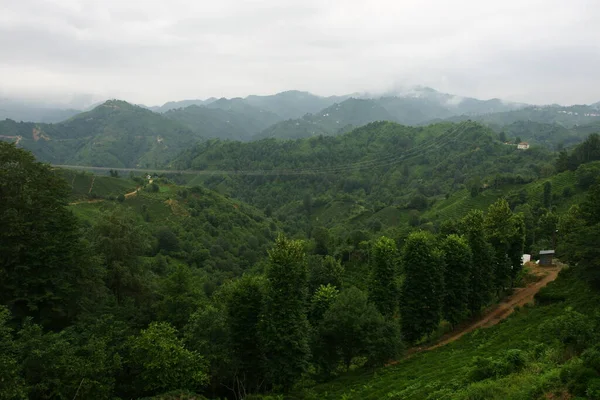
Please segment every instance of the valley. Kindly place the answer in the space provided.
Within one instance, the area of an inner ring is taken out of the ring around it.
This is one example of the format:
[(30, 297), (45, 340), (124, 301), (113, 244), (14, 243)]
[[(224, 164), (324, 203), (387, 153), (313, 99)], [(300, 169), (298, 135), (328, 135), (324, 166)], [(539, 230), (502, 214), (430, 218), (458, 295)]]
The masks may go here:
[[(6, 351), (0, 362), (7, 385), (0, 397), (67, 398), (74, 393), (83, 398), (228, 399), (515, 399), (592, 394), (600, 372), (595, 362), (597, 287), (598, 176), (600, 172), (600, 143), (596, 124), (581, 120), (582, 115), (559, 113), (562, 119), (547, 118), (548, 112), (518, 104), (455, 98), (430, 90), (419, 90), (415, 97), (323, 98), (296, 91), (270, 96), (174, 103), (154, 111), (114, 99), (60, 123), (1, 121), (0, 126), (2, 237), (0, 343)], [(555, 248), (559, 261), (549, 267), (521, 263), (521, 256)], [(526, 150), (516, 145), (528, 140)], [(42, 365), (36, 375), (31, 365)]]

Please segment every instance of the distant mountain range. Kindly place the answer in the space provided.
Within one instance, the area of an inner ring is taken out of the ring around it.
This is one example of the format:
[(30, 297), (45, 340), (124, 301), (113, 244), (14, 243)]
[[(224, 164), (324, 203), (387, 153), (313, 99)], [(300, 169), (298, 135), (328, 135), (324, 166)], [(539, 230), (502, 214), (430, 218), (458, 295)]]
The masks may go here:
[(10, 99), (4, 99), (0, 98), (0, 120), (9, 119), (20, 121), (46, 122), (50, 123), (57, 122), (67, 119), (81, 112), (81, 110), (66, 108), (39, 103), (21, 101)]
[(306, 92), (290, 91), (270, 96), (249, 96), (245, 98), (194, 100), (167, 103), (153, 110), (118, 100), (107, 101), (86, 112), (48, 108), (16, 108), (8, 101), (0, 102), (13, 115), (40, 117), (36, 122), (17, 122), (20, 118), (13, 118), (0, 121), (0, 139), (17, 142), (19, 146), (30, 149), (41, 160), (57, 164), (70, 164), (119, 167), (143, 167), (154, 168), (165, 166), (182, 150), (199, 141), (211, 139), (250, 141), (268, 138), (289, 139), (338, 135), (375, 121), (391, 121), (405, 125), (420, 126), (434, 122), (474, 120), (490, 127), (499, 134), (503, 131), (509, 139), (519, 138), (548, 146), (567, 145), (578, 141), (587, 134), (600, 130), (600, 105), (557, 106), (531, 106), (494, 99), (480, 100), (441, 93), (429, 88), (415, 88), (410, 91), (373, 98), (357, 96), (320, 97)]

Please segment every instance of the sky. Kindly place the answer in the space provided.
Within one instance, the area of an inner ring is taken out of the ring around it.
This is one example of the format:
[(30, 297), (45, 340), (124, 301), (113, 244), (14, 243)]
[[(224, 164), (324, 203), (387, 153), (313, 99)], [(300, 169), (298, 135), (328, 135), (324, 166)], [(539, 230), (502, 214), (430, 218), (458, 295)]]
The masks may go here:
[(361, 0), (275, 0), (253, 1), (227, 0), (0, 0), (0, 97), (18, 97), (77, 105), (114, 97), (151, 106), (173, 100), (270, 94), (290, 89), (305, 90), (322, 96), (358, 92), (381, 93), (417, 85), (429, 86), (444, 92), (486, 99), (496, 97), (508, 100), (540, 104), (578, 104), (600, 102), (600, 9), (597, 0), (452, 0), (397, 0), (393, 1)]

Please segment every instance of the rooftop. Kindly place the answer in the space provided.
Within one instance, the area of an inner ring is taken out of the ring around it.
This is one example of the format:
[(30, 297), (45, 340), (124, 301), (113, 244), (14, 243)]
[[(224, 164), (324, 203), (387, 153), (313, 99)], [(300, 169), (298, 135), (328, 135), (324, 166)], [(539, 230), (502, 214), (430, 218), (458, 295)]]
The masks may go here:
[(538, 253), (541, 255), (551, 254), (555, 254), (555, 250), (542, 250)]

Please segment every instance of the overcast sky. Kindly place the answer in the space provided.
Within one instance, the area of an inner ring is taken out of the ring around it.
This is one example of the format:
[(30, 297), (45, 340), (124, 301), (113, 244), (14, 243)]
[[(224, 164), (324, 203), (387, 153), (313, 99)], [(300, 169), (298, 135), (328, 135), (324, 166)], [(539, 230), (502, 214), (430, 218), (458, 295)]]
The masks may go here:
[(425, 85), (446, 92), (483, 98), (495, 97), (534, 103), (590, 103), (600, 101), (600, 8), (597, 0), (439, 0), (331, 0), (267, 0), (263, 1), (211, 0), (0, 0), (0, 96), (25, 96), (64, 101), (89, 101), (115, 97), (149, 105), (184, 99), (268, 94), (291, 89), (305, 90), (321, 95), (342, 94), (360, 91), (377, 92), (414, 85)]

